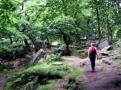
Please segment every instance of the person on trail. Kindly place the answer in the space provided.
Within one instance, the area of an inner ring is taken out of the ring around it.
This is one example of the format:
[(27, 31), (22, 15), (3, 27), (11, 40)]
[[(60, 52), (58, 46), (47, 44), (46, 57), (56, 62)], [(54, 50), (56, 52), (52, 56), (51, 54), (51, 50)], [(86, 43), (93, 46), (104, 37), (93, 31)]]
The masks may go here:
[(89, 47), (88, 54), (91, 64), (92, 70), (93, 73), (95, 70), (95, 59), (96, 59), (98, 55), (97, 54), (97, 50), (95, 46), (94, 47), (94, 43), (91, 43), (91, 47)]

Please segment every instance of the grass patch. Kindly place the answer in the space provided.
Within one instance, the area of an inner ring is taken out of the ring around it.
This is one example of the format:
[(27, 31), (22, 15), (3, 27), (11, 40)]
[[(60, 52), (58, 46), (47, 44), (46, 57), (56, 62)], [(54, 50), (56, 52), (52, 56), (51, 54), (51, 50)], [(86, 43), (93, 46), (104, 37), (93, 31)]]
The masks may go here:
[[(83, 73), (86, 70), (83, 68), (74, 69), (74, 68), (69, 66), (68, 63), (63, 62), (65, 61), (59, 61), (59, 63), (64, 63), (61, 65), (56, 65), (54, 64), (53, 66), (53, 63), (48, 63), (50, 64), (46, 63), (38, 64), (34, 66), (29, 67), (29, 68), (19, 72), (20, 73), (18, 73), (14, 75), (10, 78), (8, 80), (4, 87), (4, 90), (14, 90), (16, 87), (16, 90), (21, 90), (19, 89), (23, 90), (24, 86), (25, 85), (29, 85), (31, 90), (35, 89), (36, 85), (43, 85), (36, 90), (52, 90), (54, 88), (60, 88), (58, 87), (67, 88), (72, 87), (72, 89), (77, 82), (81, 82), (82, 78), (81, 77)], [(53, 83), (49, 83), (48, 81), (53, 80), (61, 80), (59, 79), (63, 80), (67, 81), (67, 82), (69, 85), (69, 87), (67, 87), (63, 85), (58, 85), (58, 83), (57, 82)]]
[(14, 69), (4, 69), (4, 70), (0, 72), (0, 77), (6, 76), (10, 75), (8, 74)]
[[(50, 64), (46, 64), (46, 63), (44, 64), (40, 64), (33, 66), (29, 68), (14, 75), (12, 76), (14, 77), (9, 78), (7, 83), (5, 85), (4, 90), (14, 89), (15, 88), (19, 89), (23, 87), (22, 86), (30, 82), (36, 84), (35, 83), (36, 83), (39, 82), (39, 83), (46, 84), (47, 80), (51, 79), (62, 78), (66, 75), (67, 71), (66, 73), (67, 69), (68, 71), (67, 67), (61, 66), (57, 66)], [(35, 77), (36, 79), (38, 76), (38, 79), (34, 82), (31, 81), (35, 80)]]
[(88, 57), (88, 50), (86, 49), (83, 49), (79, 50), (73, 50), (72, 54), (70, 55), (82, 58), (84, 58)]
[(42, 86), (35, 90), (53, 90), (55, 88), (59, 88), (61, 86), (58, 84), (49, 84)]
[(98, 65), (97, 66), (97, 67), (102, 68), (104, 68), (105, 65), (104, 64), (100, 64)]
[(117, 58), (116, 63), (114, 66), (119, 69), (120, 67), (121, 69), (121, 60), (118, 59)]
[(67, 76), (65, 76), (65, 79), (69, 82), (78, 82), (82, 80), (81, 75), (82, 77), (82, 75), (85, 70), (84, 68), (80, 68), (76, 70), (71, 69), (70, 74), (69, 72)]

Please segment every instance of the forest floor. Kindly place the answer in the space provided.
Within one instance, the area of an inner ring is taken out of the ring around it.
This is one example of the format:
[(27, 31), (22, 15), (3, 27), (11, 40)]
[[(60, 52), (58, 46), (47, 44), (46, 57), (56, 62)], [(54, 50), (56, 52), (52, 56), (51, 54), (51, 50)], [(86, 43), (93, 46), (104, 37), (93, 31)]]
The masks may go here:
[(8, 73), (6, 76), (0, 77), (0, 90), (3, 90), (4, 85), (9, 77), (10, 77), (14, 74), (20, 71), (21, 67), (19, 66), (18, 65), (18, 61), (14, 61), (10, 63), (13, 63), (15, 69)]
[[(113, 66), (115, 65), (114, 63), (110, 65), (106, 65), (102, 67), (101, 65), (101, 68), (99, 64), (99, 66), (97, 65), (95, 69), (95, 72), (92, 72), (91, 67), (91, 65), (89, 64), (84, 66), (84, 67), (86, 70), (83, 74), (83, 78), (82, 82), (86, 87), (85, 86), (86, 90), (121, 90), (121, 75), (118, 75), (118, 73), (120, 69), (117, 69)], [(72, 58), (67, 57), (67, 58), (64, 59), (70, 61), (74, 64), (74, 66), (78, 68), (79, 66), (80, 68), (80, 62), (84, 61), (84, 59), (74, 58), (70, 57)], [(87, 61), (89, 61), (88, 58)]]
[[(121, 68), (117, 69), (115, 66), (115, 65), (116, 64), (114, 60), (113, 63), (109, 65), (107, 64), (102, 65), (101, 63), (98, 63), (102, 60), (98, 60), (97, 59), (96, 64), (95, 72), (91, 72), (91, 66), (88, 58), (82, 59), (81, 59), (77, 57), (72, 57), (68, 56), (70, 57), (64, 57), (62, 58), (68, 62), (70, 62), (73, 67), (74, 68), (76, 69), (77, 67), (77, 69), (81, 67), (84, 67), (85, 68), (85, 72), (83, 74), (82, 78), (82, 82), (84, 85), (86, 89), (87, 90), (121, 90), (121, 75), (118, 74), (121, 69)], [(10, 77), (14, 74), (20, 71), (20, 67), (18, 66), (18, 62), (16, 61), (13, 62), (15, 68), (16, 69), (9, 73), (9, 74), (6, 78), (6, 76), (0, 78), (0, 90), (3, 90), (3, 87), (6, 82), (8, 77)], [(117, 53), (117, 49), (113, 51), (113, 54), (116, 55)], [(78, 87), (74, 90), (79, 90)], [(58, 90), (60, 90), (59, 88)]]

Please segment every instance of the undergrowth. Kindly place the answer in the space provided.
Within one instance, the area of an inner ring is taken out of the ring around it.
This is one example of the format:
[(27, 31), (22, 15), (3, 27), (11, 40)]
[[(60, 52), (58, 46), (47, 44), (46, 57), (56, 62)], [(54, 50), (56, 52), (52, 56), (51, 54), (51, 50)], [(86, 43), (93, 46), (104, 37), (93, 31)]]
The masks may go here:
[(117, 59), (116, 62), (115, 67), (117, 68), (121, 68), (121, 60), (119, 59)]
[[(8, 80), (4, 87), (4, 90), (14, 90), (16, 87), (16, 90), (24, 90), (24, 89), (27, 84), (31, 90), (35, 90), (35, 87), (39, 89), (36, 90), (49, 90), (55, 88), (64, 87), (62, 86), (61, 86), (57, 83), (48, 83), (49, 80), (53, 80), (60, 79), (66, 80), (69, 84), (69, 86), (65, 88), (75, 87), (73, 86), (77, 83), (75, 82), (81, 82), (82, 78), (81, 79), (82, 73), (84, 70), (84, 68), (80, 68), (76, 70), (72, 69), (74, 68), (69, 67), (66, 65), (56, 65), (44, 63), (42, 64), (38, 64), (34, 66), (29, 67), (29, 68), (18, 73), (14, 75), (10, 78)], [(41, 86), (37, 86), (38, 83)], [(46, 89), (49, 88), (51, 89)]]

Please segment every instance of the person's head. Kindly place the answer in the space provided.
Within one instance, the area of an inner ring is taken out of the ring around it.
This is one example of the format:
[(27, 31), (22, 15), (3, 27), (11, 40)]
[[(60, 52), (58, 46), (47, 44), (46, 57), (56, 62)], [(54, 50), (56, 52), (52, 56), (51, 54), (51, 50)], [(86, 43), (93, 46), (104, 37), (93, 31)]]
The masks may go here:
[(92, 43), (91, 42), (91, 46), (94, 46), (96, 44)]

